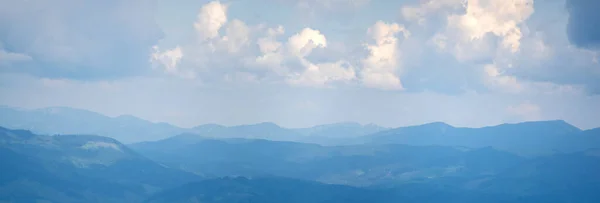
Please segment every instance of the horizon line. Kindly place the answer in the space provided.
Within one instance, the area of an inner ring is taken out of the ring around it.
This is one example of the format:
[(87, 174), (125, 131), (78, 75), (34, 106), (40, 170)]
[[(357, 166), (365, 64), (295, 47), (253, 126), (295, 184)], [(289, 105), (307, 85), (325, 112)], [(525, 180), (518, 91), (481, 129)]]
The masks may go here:
[(90, 113), (98, 114), (98, 115), (113, 119), (121, 117), (131, 117), (145, 121), (154, 124), (167, 124), (177, 128), (187, 129), (191, 129), (207, 125), (216, 125), (226, 127), (230, 127), (247, 126), (265, 124), (273, 124), (281, 128), (290, 129), (295, 129), (312, 128), (322, 126), (344, 124), (358, 124), (362, 126), (373, 125), (384, 128), (387, 130), (392, 129), (411, 127), (441, 123), (454, 128), (472, 128), (476, 129), (479, 128), (494, 127), (504, 125), (510, 125), (527, 123), (554, 122), (560, 121), (569, 125), (582, 131), (600, 128), (600, 126), (591, 128), (581, 128), (574, 125), (563, 119), (535, 120), (530, 120), (515, 122), (506, 122), (489, 125), (475, 127), (463, 126), (458, 126), (442, 121), (435, 121), (416, 124), (403, 125), (394, 127), (385, 126), (373, 122), (363, 123), (355, 121), (347, 121), (333, 122), (313, 125), (302, 127), (290, 127), (284, 126), (273, 121), (264, 121), (251, 123), (227, 125), (214, 122), (199, 124), (189, 127), (184, 127), (164, 121), (152, 121), (130, 114), (122, 114), (115, 116), (111, 116), (98, 112), (86, 109), (64, 106), (52, 106), (36, 108), (28, 108), (5, 105), (0, 105), (0, 108), (8, 108), (19, 111), (32, 111), (56, 108), (69, 109), (69, 110), (84, 111)]

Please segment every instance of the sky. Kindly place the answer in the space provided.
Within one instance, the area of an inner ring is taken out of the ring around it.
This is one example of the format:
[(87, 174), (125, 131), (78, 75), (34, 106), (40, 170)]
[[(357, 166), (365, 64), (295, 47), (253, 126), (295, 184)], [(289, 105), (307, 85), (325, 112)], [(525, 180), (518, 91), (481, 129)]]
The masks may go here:
[(230, 125), (271, 122), (287, 127), (304, 127), (319, 124), (342, 122), (374, 123), (388, 127), (394, 127), (441, 121), (457, 126), (472, 127), (527, 121), (561, 119), (583, 129), (600, 127), (600, 2), (595, 0), (254, 0), (191, 1), (148, 0), (0, 0), (0, 69), (0, 105), (27, 108), (62, 106), (85, 109), (111, 116), (132, 115), (155, 122), (165, 122), (184, 127), (210, 123)]

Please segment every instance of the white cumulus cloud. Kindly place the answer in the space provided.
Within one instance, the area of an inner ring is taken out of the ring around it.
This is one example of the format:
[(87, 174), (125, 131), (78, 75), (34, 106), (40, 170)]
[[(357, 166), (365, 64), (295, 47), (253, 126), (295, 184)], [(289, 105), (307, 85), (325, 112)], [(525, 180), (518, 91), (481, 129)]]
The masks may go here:
[(305, 57), (310, 54), (313, 49), (318, 47), (322, 48), (327, 46), (327, 41), (325, 35), (321, 34), (319, 30), (315, 30), (310, 28), (304, 28), (303, 30), (289, 38), (287, 44), (289, 51), (292, 54), (299, 57)]
[(400, 66), (399, 59), (398, 39), (396, 35), (401, 32), (404, 38), (408, 37), (410, 34), (404, 27), (395, 23), (390, 24), (378, 20), (368, 31), (368, 33), (375, 43), (366, 45), (366, 47), (369, 51), (369, 56), (362, 61), (361, 79), (363, 84), (367, 87), (392, 90), (403, 89), (401, 81), (397, 74)]
[(520, 47), (520, 42), (522, 35), (521, 26), (525, 20), (529, 18), (534, 11), (533, 4), (533, 0), (470, 0), (465, 4), (466, 10), (465, 14), (452, 15), (448, 17), (448, 21), (449, 27), (457, 28), (462, 34), (463, 40), (467, 42), (484, 39), (485, 35), (492, 34), (500, 38), (502, 47), (508, 49), (512, 52), (517, 52)]
[(197, 17), (197, 21), (194, 23), (194, 27), (198, 34), (201, 40), (213, 39), (219, 36), (219, 30), (224, 26), (227, 21), (227, 5), (223, 4), (218, 1), (212, 1), (201, 8)]
[(188, 78), (192, 78), (195, 76), (190, 72), (183, 72), (178, 66), (183, 57), (183, 53), (182, 48), (178, 46), (172, 49), (169, 49), (161, 52), (158, 46), (153, 47), (154, 52), (150, 55), (150, 60), (155, 67), (159, 67), (163, 68), (165, 72), (171, 74), (180, 76)]
[(302, 86), (319, 87), (330, 87), (330, 82), (343, 81), (349, 81), (355, 79), (356, 75), (354, 69), (347, 62), (343, 61), (339, 61), (334, 63), (327, 63), (313, 64), (309, 62), (305, 62), (306, 70), (301, 73), (293, 75), (288, 81), (290, 84)]
[(250, 30), (246, 24), (243, 21), (235, 19), (227, 24), (225, 36), (222, 37), (222, 40), (227, 49), (230, 53), (235, 53), (241, 50), (245, 46), (249, 45), (249, 40)]
[(516, 77), (508, 75), (503, 74), (494, 64), (488, 64), (484, 66), (484, 83), (492, 89), (510, 93), (517, 93), (523, 90), (522, 85), (518, 82)]

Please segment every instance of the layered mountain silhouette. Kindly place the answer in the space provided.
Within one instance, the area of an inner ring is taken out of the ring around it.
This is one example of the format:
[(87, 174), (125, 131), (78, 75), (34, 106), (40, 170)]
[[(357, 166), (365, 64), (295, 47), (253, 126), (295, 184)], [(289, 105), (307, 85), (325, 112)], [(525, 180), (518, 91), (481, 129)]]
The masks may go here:
[(234, 175), (251, 177), (255, 176), (272, 175), (292, 178), (353, 185), (366, 185), (379, 184), (401, 180), (409, 180), (445, 176), (470, 176), (494, 174), (522, 161), (522, 157), (490, 148), (474, 149), (434, 146), (417, 147), (405, 145), (364, 145), (342, 146), (323, 146), (311, 144), (262, 140), (232, 139), (219, 140), (203, 138), (192, 135), (181, 135), (161, 141), (141, 143), (130, 145), (135, 150), (141, 154), (167, 166), (174, 167), (211, 177)]
[(235, 203), (246, 202), (262, 202), (266, 203), (285, 202), (308, 202), (312, 203), (323, 202), (339, 203), (354, 202), (374, 202), (381, 203), (404, 202), (415, 203), (419, 202), (434, 203), (442, 202), (461, 203), (475, 203), (480, 202), (503, 203), (559, 202), (573, 202), (592, 203), (598, 200), (598, 196), (587, 192), (586, 196), (554, 194), (548, 192), (540, 194), (528, 195), (500, 192), (491, 192), (483, 190), (478, 190), (455, 188), (451, 184), (441, 185), (430, 183), (407, 184), (396, 188), (377, 189), (369, 188), (361, 188), (339, 185), (333, 185), (290, 179), (278, 178), (262, 178), (250, 179), (239, 177), (237, 178), (227, 178), (213, 179), (200, 182), (195, 182), (160, 193), (149, 198), (144, 202), (153, 203), (182, 202), (205, 202), (209, 203), (220, 202), (231, 202)]
[(370, 135), (365, 138), (365, 143), (384, 143), (388, 144), (393, 143), (415, 145), (430, 145), (453, 146), (476, 147), (485, 147), (490, 146), (495, 148), (529, 156), (533, 155), (548, 154), (556, 151), (563, 152), (572, 152), (596, 147), (600, 147), (600, 142), (595, 142), (600, 136), (596, 130), (583, 131), (561, 120), (553, 121), (540, 121), (511, 124), (505, 124), (494, 126), (479, 128), (457, 128), (444, 123), (432, 123), (418, 126), (402, 127), (380, 132)]
[[(467, 203), (486, 202), (513, 203), (548, 202), (560, 203), (565, 202), (592, 203), (600, 200), (600, 194), (596, 191), (600, 184), (600, 177), (596, 171), (600, 166), (599, 150), (590, 150), (583, 152), (557, 155), (537, 158), (518, 163), (512, 167), (492, 176), (430, 178), (421, 180), (406, 181), (393, 185), (366, 187), (357, 187), (327, 184), (287, 178), (269, 177), (248, 178), (240, 177), (219, 178), (190, 183), (155, 194), (145, 201), (150, 203), (177, 202), (306, 202), (376, 202), (380, 203), (395, 202), (444, 202)], [(491, 149), (482, 149), (483, 152)]]
[(600, 171), (600, 129), (581, 130), (561, 120), (517, 123), (477, 128), (456, 127), (440, 122), (397, 128), (385, 128), (371, 124), (343, 123), (323, 125), (307, 128), (286, 128), (270, 123), (230, 126), (208, 124), (186, 129), (163, 123), (153, 123), (131, 116), (109, 117), (92, 112), (68, 108), (52, 108), (29, 110), (0, 107), (0, 153), (0, 202), (271, 202), (474, 202), (600, 202), (600, 177), (596, 171)]
[(69, 135), (53, 136), (37, 135), (25, 130), (12, 130), (0, 128), (0, 174), (0, 201), (17, 202), (34, 202), (39, 201), (62, 202), (107, 202), (140, 201), (148, 195), (162, 189), (179, 185), (191, 180), (198, 180), (201, 178), (193, 174), (166, 167), (141, 156), (116, 140), (105, 137), (85, 135)]
[(188, 129), (178, 127), (164, 123), (154, 123), (131, 116), (108, 117), (100, 114), (83, 110), (61, 107), (57, 107), (33, 110), (27, 110), (5, 107), (0, 107), (0, 126), (16, 129), (26, 129), (37, 133), (50, 135), (57, 134), (85, 134), (98, 135), (110, 137), (126, 143), (160, 140), (182, 134), (195, 134), (202, 137), (219, 139), (230, 138), (265, 139), (279, 141), (291, 141), (334, 146), (338, 145), (375, 144), (438, 145), (442, 146), (485, 147), (489, 146), (499, 149), (528, 156), (552, 153), (556, 151), (563, 152), (572, 152), (600, 146), (600, 129), (594, 129), (583, 131), (561, 120), (527, 122), (476, 128), (455, 127), (440, 122), (390, 129), (371, 124), (363, 125), (356, 123), (341, 123), (322, 125), (306, 128), (285, 128), (272, 123), (263, 123), (234, 126), (226, 126), (215, 124), (207, 124)]
[(325, 146), (305, 143), (236, 138), (219, 139), (202, 137), (195, 134), (184, 134), (159, 141), (139, 143), (126, 146), (111, 138), (91, 135), (38, 135), (26, 130), (13, 130), (0, 128), (0, 192), (0, 201), (11, 202), (256, 202), (495, 202), (597, 202), (600, 198), (596, 191), (600, 184), (600, 177), (595, 171), (600, 170), (600, 149), (590, 149), (572, 153), (563, 153), (527, 158), (489, 147), (476, 148), (441, 146), (414, 146), (394, 144), (370, 144), (339, 146)]
[(36, 133), (51, 135), (58, 134), (83, 134), (104, 136), (113, 138), (126, 143), (147, 140), (156, 140), (184, 132), (184, 130), (169, 124), (163, 123), (154, 123), (131, 116), (110, 117), (90, 111), (65, 107), (55, 107), (31, 110), (18, 109), (7, 107), (0, 107), (0, 125), (12, 129), (25, 129), (30, 130)]
[(284, 128), (272, 123), (261, 123), (248, 125), (230, 126), (224, 126), (216, 124), (207, 124), (187, 129), (178, 127), (165, 123), (155, 123), (132, 116), (127, 115), (115, 117), (110, 117), (90, 111), (65, 107), (54, 107), (30, 110), (0, 106), (0, 125), (12, 129), (26, 129), (37, 133), (50, 135), (59, 134), (87, 134), (104, 136), (113, 138), (125, 143), (130, 143), (159, 140), (183, 133), (195, 133), (206, 137), (223, 138), (256, 138), (286, 141), (321, 142), (335, 143), (343, 140), (333, 138), (362, 136), (387, 129), (373, 124), (363, 125), (356, 123), (341, 123), (322, 125), (309, 128)]

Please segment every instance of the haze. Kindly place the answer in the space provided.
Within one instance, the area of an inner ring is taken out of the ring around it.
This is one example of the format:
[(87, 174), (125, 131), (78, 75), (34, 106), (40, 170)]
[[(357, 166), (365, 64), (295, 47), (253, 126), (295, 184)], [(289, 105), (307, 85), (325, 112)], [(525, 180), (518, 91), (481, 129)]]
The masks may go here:
[(123, 203), (474, 203), (599, 203), (600, 195), (600, 0), (157, 0), (0, 0), (0, 203)]
[(155, 122), (166, 122), (182, 127), (211, 123), (231, 125), (271, 122), (287, 127), (307, 127), (320, 124), (343, 122), (373, 123), (389, 127), (395, 127), (442, 121), (456, 126), (475, 127), (534, 120), (565, 120), (583, 129), (600, 127), (600, 91), (599, 38), (597, 22), (596, 1), (473, 0), (463, 5), (462, 0), (350, 1), (279, 0), (267, 1), (182, 1), (144, 0), (100, 2), (60, 0), (56, 1), (3, 1), (0, 14), (0, 104), (30, 109), (58, 106), (90, 110), (111, 116), (131, 115)]

